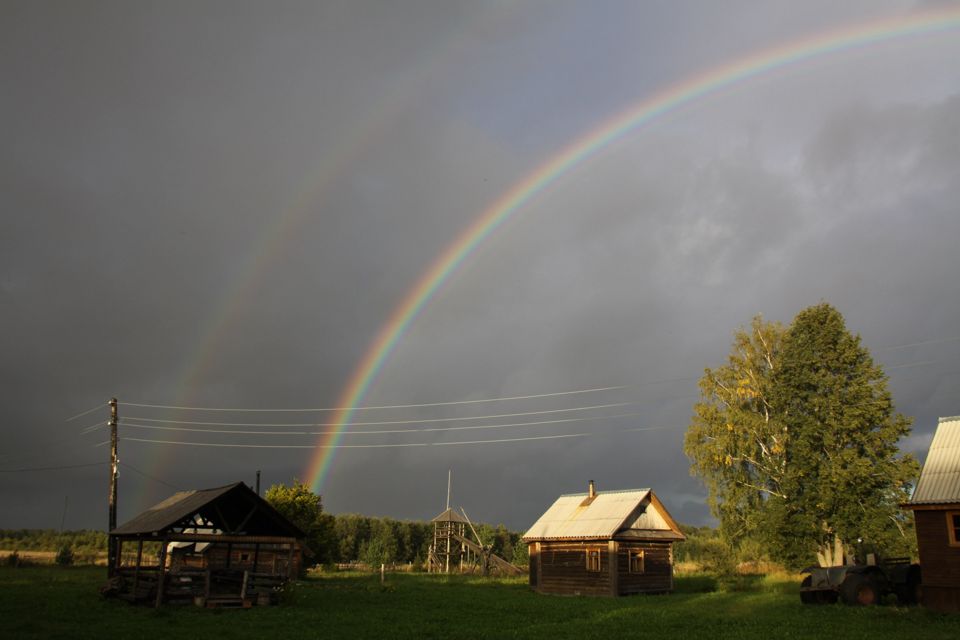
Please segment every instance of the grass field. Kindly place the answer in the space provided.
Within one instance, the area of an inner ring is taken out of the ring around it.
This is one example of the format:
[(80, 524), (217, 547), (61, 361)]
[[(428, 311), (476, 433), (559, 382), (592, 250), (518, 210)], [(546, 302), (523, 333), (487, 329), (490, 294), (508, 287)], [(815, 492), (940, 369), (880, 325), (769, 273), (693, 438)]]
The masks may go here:
[(938, 615), (923, 609), (890, 606), (852, 608), (841, 605), (818, 607), (800, 605), (794, 578), (745, 578), (722, 586), (708, 576), (677, 577), (677, 593), (660, 596), (639, 596), (620, 599), (542, 596), (528, 591), (525, 581), (401, 574), (388, 575), (386, 585), (380, 586), (378, 575), (332, 574), (304, 579), (291, 587), (281, 606), (236, 610), (209, 610), (183, 606), (153, 609), (100, 598), (97, 588), (104, 580), (104, 569), (92, 567), (0, 567), (0, 637), (5, 638), (385, 638), (671, 638), (681, 640), (751, 638), (935, 639), (952, 640), (960, 639), (960, 616)]

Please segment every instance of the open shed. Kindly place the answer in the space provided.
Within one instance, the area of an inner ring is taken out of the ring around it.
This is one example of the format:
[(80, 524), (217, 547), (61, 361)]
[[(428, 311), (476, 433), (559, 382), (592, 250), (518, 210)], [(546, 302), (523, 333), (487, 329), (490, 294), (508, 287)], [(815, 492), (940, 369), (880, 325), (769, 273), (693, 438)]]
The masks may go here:
[(910, 502), (902, 506), (914, 511), (919, 556), (922, 572), (922, 604), (936, 610), (954, 612), (960, 611), (960, 416), (940, 419), (917, 485)]
[(573, 595), (603, 595), (614, 596), (641, 593), (663, 593), (673, 590), (673, 543), (685, 539), (678, 526), (651, 489), (596, 492), (591, 480), (588, 493), (561, 495), (522, 538), (529, 544), (530, 568), (530, 586), (538, 592)]
[(158, 606), (164, 602), (195, 602), (209, 605), (246, 606), (270, 603), (278, 587), (299, 573), (302, 563), (304, 533), (242, 482), (216, 488), (178, 492), (108, 533), (118, 544), (117, 565), (107, 568), (111, 578), (108, 591), (131, 601), (148, 601)]

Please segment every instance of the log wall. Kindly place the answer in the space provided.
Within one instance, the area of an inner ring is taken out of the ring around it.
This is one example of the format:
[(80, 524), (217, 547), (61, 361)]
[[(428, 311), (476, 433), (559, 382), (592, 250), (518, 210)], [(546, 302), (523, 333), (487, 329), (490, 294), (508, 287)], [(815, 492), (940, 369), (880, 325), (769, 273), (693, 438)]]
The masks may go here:
[[(951, 546), (947, 525), (947, 510), (938, 510), (918, 509), (914, 512), (919, 555), (922, 572), (922, 601), (925, 606), (942, 611), (960, 612), (960, 546)], [(951, 507), (950, 511), (957, 512), (956, 507)]]
[[(605, 540), (584, 542), (535, 542), (530, 544), (530, 587), (541, 593), (572, 595), (600, 595), (604, 596), (670, 592), (673, 588), (671, 543), (656, 541), (618, 541), (610, 542)], [(644, 573), (630, 573), (630, 550), (644, 550)], [(598, 551), (600, 556), (599, 571), (588, 570), (587, 551)]]
[[(611, 595), (610, 564), (610, 555), (607, 549), (607, 541), (584, 543), (541, 542), (538, 565), (540, 570), (538, 591), (545, 593), (576, 595)], [(588, 550), (598, 551), (600, 556), (599, 571), (587, 571), (586, 554)]]
[[(642, 593), (660, 593), (673, 591), (671, 542), (632, 542), (619, 542), (618, 559), (618, 594), (623, 595)], [(644, 574), (630, 573), (629, 560), (629, 550), (644, 550)]]

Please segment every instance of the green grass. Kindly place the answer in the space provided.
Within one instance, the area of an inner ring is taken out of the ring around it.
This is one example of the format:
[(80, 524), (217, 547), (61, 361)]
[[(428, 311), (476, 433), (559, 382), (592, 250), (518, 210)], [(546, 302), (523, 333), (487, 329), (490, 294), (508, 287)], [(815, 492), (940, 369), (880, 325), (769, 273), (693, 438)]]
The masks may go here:
[(960, 639), (960, 617), (935, 614), (924, 609), (887, 606), (866, 608), (802, 606), (794, 577), (747, 577), (722, 582), (708, 576), (678, 576), (676, 594), (622, 598), (553, 597), (531, 593), (522, 579), (505, 580), (401, 574), (388, 575), (386, 585), (381, 587), (378, 576), (355, 574), (328, 574), (294, 583), (281, 606), (236, 610), (208, 610), (186, 606), (155, 609), (100, 598), (97, 588), (104, 580), (103, 568), (75, 567), (0, 568), (0, 638), (198, 638), (444, 638), (673, 638), (678, 640), (795, 638), (892, 639)]

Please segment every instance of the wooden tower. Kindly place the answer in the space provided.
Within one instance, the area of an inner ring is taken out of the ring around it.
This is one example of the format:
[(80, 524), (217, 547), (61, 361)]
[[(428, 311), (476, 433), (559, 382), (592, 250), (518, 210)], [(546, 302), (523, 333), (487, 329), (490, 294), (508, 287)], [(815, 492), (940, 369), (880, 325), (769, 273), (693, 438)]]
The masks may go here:
[(450, 573), (453, 566), (457, 572), (463, 572), (465, 564), (471, 560), (466, 556), (470, 553), (462, 542), (465, 538), (467, 522), (465, 518), (449, 508), (432, 520), (434, 527), (433, 543), (430, 548), (428, 564), (428, 571), (434, 573)]

